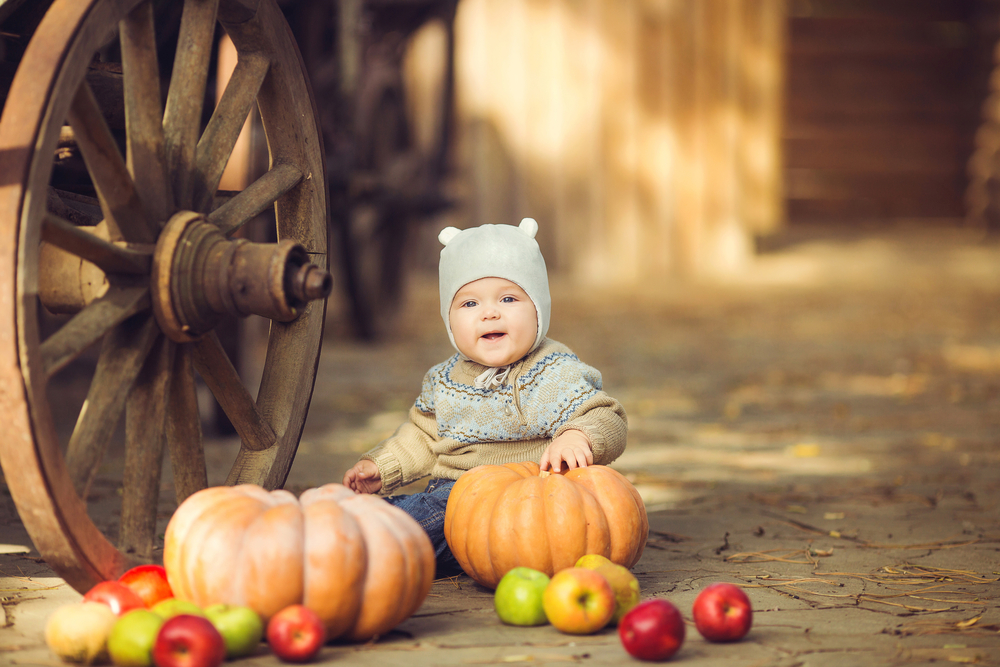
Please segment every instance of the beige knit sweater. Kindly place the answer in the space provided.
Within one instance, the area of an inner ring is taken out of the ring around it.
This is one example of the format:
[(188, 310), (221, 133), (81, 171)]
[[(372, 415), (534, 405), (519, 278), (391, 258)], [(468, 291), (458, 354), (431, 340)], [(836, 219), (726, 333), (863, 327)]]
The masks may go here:
[(390, 437), (361, 457), (376, 463), (381, 477), (383, 494), (427, 476), (456, 479), (464, 472), (478, 465), (538, 460), (553, 438), (570, 428), (584, 432), (592, 445), (595, 464), (609, 464), (625, 450), (627, 431), (626, 415), (620, 403), (603, 392), (600, 372), (581, 362), (565, 345), (546, 339), (535, 351), (513, 365), (504, 383), (498, 387), (477, 389), (473, 380), (487, 368), (456, 355), (429, 370), (424, 379), (421, 393), (409, 413), (409, 419)]

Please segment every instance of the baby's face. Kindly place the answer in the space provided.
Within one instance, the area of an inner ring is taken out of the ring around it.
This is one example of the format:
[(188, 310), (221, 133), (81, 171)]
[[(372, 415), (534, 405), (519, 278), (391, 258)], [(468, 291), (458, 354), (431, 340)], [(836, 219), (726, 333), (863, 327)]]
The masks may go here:
[(449, 321), (456, 344), (460, 352), (470, 359), (480, 364), (491, 367), (504, 366), (519, 360), (531, 349), (537, 335), (537, 316), (534, 304), (522, 288), (510, 281), (501, 278), (489, 277), (470, 282), (459, 289), (452, 302), (449, 313)]

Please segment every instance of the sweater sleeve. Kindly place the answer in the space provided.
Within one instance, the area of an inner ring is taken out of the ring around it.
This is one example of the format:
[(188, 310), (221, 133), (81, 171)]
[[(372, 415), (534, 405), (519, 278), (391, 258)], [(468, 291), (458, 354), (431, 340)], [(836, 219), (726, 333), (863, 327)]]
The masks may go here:
[(627, 439), (627, 419), (624, 409), (618, 401), (602, 391), (598, 391), (595, 395), (588, 399), (576, 412), (572, 418), (555, 431), (553, 438), (568, 430), (574, 429), (582, 431), (587, 437), (591, 444), (594, 457), (594, 463), (602, 465), (610, 464), (624, 452)]
[(383, 486), (381, 493), (385, 494), (430, 474), (437, 459), (431, 447), (437, 439), (437, 426), (434, 414), (422, 411), (417, 404), (410, 409), (408, 421), (403, 423), (391, 437), (383, 441), (360, 458), (373, 461), (377, 466)]

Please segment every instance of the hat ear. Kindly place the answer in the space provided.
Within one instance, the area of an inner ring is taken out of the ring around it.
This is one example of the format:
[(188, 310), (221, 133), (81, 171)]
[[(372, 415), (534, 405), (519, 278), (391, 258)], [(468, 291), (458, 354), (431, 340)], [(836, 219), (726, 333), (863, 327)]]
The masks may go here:
[(443, 245), (447, 246), (449, 242), (453, 239), (462, 231), (455, 227), (448, 227), (439, 232), (438, 239)]
[(536, 236), (538, 229), (538, 223), (532, 218), (523, 218), (519, 225), (519, 229), (532, 238)]

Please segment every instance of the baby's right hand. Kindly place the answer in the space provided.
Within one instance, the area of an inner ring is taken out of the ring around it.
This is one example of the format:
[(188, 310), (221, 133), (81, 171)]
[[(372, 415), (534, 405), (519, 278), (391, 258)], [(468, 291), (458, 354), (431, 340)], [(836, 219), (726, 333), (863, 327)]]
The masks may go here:
[(360, 494), (366, 494), (377, 493), (382, 487), (381, 479), (376, 465), (370, 459), (361, 460), (345, 473), (343, 485)]

